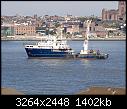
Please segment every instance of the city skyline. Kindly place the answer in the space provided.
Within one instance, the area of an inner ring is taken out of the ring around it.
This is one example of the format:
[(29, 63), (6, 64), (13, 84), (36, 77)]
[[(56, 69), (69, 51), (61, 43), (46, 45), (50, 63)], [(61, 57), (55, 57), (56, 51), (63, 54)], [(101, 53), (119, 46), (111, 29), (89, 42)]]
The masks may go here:
[(68, 14), (70, 14), (74, 16), (90, 16), (92, 15), (96, 16), (101, 17), (101, 13), (103, 8), (110, 9), (117, 9), (118, 7), (118, 1), (2, 1), (1, 4), (1, 14), (4, 15), (12, 16), (17, 14), (25, 16), (33, 16), (35, 14), (39, 15), (37, 16), (51, 15), (55, 15), (64, 16)]

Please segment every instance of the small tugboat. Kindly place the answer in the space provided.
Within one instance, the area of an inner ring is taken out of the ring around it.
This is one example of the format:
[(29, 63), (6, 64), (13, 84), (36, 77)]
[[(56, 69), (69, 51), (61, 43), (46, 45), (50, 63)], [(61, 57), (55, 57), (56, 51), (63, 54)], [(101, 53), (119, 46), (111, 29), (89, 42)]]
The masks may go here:
[(88, 19), (86, 23), (87, 25), (86, 38), (85, 38), (83, 46), (83, 50), (79, 51), (81, 52), (77, 54), (76, 57), (77, 58), (92, 59), (90, 58), (97, 59), (104, 59), (108, 58), (108, 54), (100, 53), (100, 51), (98, 50), (91, 50), (93, 49), (89, 50), (88, 51), (88, 46), (89, 32), (89, 27), (91, 23), (90, 19), (89, 21)]
[(67, 45), (66, 39), (63, 39), (62, 36), (62, 28), (61, 30), (61, 34), (60, 39), (56, 38), (56, 36), (50, 36), (52, 35), (47, 36), (46, 40), (38, 42), (36, 45), (25, 45), (25, 49), (27, 53), (28, 57), (34, 57), (49, 58), (71, 58), (75, 55), (72, 54), (74, 54), (74, 50), (73, 50), (68, 46), (70, 45)]

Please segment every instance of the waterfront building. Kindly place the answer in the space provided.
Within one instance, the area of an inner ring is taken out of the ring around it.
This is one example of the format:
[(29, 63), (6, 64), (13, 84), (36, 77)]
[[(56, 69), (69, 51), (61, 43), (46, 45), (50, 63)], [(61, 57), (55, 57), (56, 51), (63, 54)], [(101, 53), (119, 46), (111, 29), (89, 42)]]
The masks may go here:
[(37, 19), (37, 14), (34, 14), (33, 18), (36, 19)]
[(35, 24), (36, 27), (42, 27), (43, 22), (41, 21), (36, 21)]
[(37, 33), (41, 35), (46, 35), (46, 27), (36, 27), (36, 33)]
[(126, 20), (125, 15), (126, 17), (126, 1), (119, 1), (118, 4), (118, 9), (116, 10), (114, 9), (110, 10), (102, 9), (102, 20)]
[[(89, 29), (90, 32), (94, 32), (95, 30), (95, 25), (96, 27), (95, 22), (91, 22)], [(87, 26), (85, 21), (83, 24), (83, 28), (85, 29), (86, 32)]]
[[(98, 37), (105, 37), (107, 33), (107, 32), (103, 26), (104, 25), (98, 24), (94, 23), (96, 22), (91, 22), (90, 27), (89, 25), (89, 30), (91, 34), (92, 36), (92, 34), (96, 36), (93, 37), (97, 36)], [(85, 21), (83, 24), (83, 29), (82, 33), (84, 33), (84, 35), (87, 29), (87, 26)]]
[(21, 25), (18, 25), (14, 26), (14, 31), (15, 35), (23, 35), (32, 36), (36, 35), (36, 31), (35, 26), (27, 25), (29, 26)]
[(79, 25), (71, 25), (66, 28), (66, 32), (72, 34), (78, 32), (79, 32)]
[(14, 36), (14, 27), (12, 26), (1, 26), (1, 36)]

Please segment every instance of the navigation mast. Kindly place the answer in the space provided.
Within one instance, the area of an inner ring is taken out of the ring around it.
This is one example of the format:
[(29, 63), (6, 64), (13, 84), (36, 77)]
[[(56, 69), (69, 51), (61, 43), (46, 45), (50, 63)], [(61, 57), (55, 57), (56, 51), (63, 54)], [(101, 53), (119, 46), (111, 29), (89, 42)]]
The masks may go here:
[(87, 26), (86, 34), (83, 46), (83, 50), (81, 50), (80, 54), (88, 54), (88, 46), (89, 34), (89, 30), (91, 22), (91, 20), (88, 20), (85, 22)]

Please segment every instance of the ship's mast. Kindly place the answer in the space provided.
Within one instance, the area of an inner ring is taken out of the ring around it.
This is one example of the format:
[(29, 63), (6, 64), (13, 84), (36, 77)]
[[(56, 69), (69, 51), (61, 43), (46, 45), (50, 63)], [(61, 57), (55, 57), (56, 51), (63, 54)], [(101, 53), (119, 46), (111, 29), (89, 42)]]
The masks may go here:
[(87, 20), (86, 23), (87, 26), (86, 35), (83, 46), (83, 50), (86, 51), (88, 50), (88, 46), (89, 34), (89, 29), (91, 22), (90, 20)]
[(92, 20), (87, 20), (86, 24), (87, 26), (86, 37), (87, 35), (87, 41), (89, 38), (89, 32), (91, 21)]
[(63, 40), (63, 31), (64, 29), (62, 25), (60, 28), (60, 40)]
[(62, 41), (63, 29), (62, 27), (60, 30), (61, 31), (60, 38)]
[(87, 54), (88, 52), (88, 46), (89, 34), (89, 29), (91, 22), (91, 20), (87, 20), (85, 23), (87, 26), (86, 34), (83, 46), (83, 50), (81, 50), (80, 54)]

